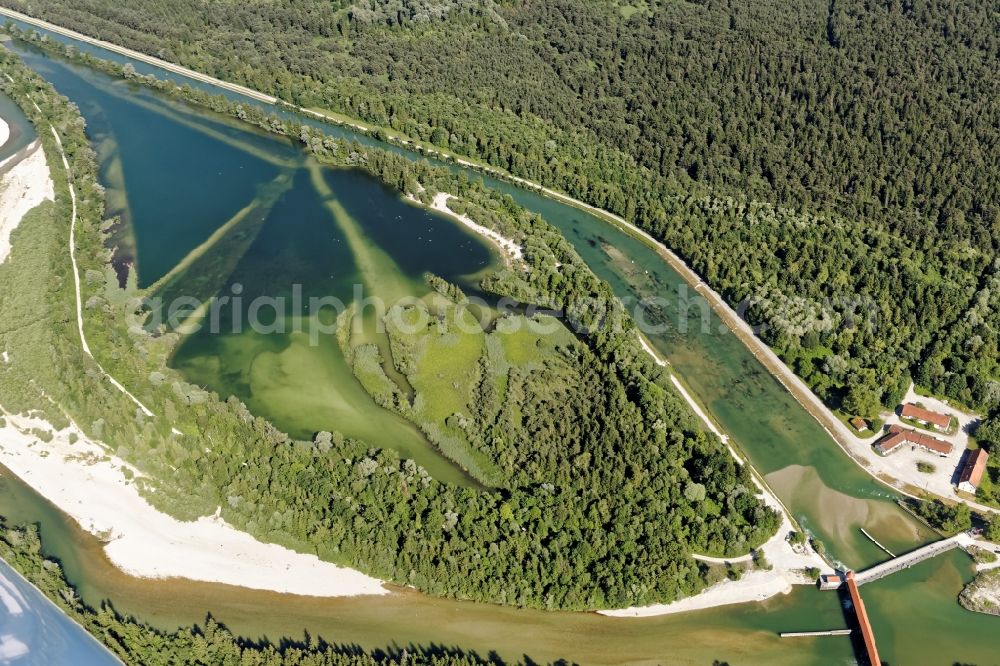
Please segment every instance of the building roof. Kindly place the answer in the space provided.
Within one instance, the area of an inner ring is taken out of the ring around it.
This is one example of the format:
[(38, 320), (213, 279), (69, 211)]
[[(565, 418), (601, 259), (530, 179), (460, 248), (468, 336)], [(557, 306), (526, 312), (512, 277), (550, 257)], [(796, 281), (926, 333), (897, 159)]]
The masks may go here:
[(850, 420), (850, 424), (857, 430), (861, 431), (868, 428), (868, 424), (866, 420), (860, 417), (855, 417)]
[(907, 442), (920, 446), (942, 455), (949, 455), (954, 448), (950, 443), (910, 429), (906, 429), (896, 425), (889, 426), (888, 434), (875, 445), (881, 452), (886, 453)]
[(908, 418), (936, 425), (942, 428), (946, 428), (950, 426), (951, 420), (951, 416), (926, 409), (910, 403), (902, 404), (901, 413), (902, 417)]
[(983, 449), (978, 449), (969, 453), (964, 464), (959, 477), (959, 483), (968, 483), (974, 487), (978, 488), (986, 468), (986, 464), (988, 457), (988, 453)]
[(893, 450), (898, 446), (906, 442), (907, 438), (900, 432), (890, 432), (890, 433), (877, 442), (876, 447), (883, 453), (887, 453)]

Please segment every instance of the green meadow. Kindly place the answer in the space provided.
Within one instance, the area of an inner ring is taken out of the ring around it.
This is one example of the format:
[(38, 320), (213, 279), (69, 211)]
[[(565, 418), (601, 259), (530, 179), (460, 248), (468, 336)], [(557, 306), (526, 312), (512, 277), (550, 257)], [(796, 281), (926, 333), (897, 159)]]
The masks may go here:
[[(473, 308), (466, 302), (457, 302), (440, 293), (432, 293), (424, 298), (393, 306), (383, 318), (389, 351), (369, 341), (361, 328), (342, 322), (348, 334), (341, 337), (341, 343), (360, 383), (380, 405), (393, 410), (413, 423), (449, 458), (486, 486), (500, 485), (502, 477), (491, 460), (490, 452), (478, 448), (474, 441), (481, 441), (474, 430), (483, 418), (496, 420), (499, 409), (484, 415), (483, 394), (491, 396), (497, 404), (504, 402), (512, 373), (531, 373), (541, 369), (559, 348), (572, 348), (579, 344), (570, 331), (557, 319), (548, 315), (528, 316)], [(517, 400), (508, 402), (516, 421), (518, 412)], [(402, 384), (390, 374), (393, 370), (406, 381)]]

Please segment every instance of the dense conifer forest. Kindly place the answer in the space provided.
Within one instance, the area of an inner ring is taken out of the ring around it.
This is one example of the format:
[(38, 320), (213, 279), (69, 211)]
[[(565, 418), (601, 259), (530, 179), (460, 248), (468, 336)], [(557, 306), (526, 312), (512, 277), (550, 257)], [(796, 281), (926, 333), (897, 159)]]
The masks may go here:
[(67, 0), (5, 0), (10, 7), (311, 107), (340, 112), (556, 188), (630, 219), (665, 241), (762, 330), (762, 335), (829, 405), (865, 415), (896, 402), (911, 376), (926, 388), (988, 413), (1000, 407), (996, 355), (995, 257), (1000, 227), (1000, 79), (997, 75), (1000, 17), (991, 3), (933, 0), (662, 1), (634, 4), (565, 0), (468, 3), (445, 0), (311, 0), (259, 3)]

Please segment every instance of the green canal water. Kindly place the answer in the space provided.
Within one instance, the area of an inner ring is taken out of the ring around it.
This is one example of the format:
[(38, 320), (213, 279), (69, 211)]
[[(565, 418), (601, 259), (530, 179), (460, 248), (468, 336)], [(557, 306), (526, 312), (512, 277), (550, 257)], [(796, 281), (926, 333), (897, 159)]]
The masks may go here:
[(632, 312), (644, 299), (656, 299), (656, 303), (639, 311), (654, 328), (647, 328), (647, 337), (666, 358), (697, 399), (747, 455), (803, 526), (824, 540), (831, 555), (856, 569), (881, 560), (882, 552), (860, 533), (862, 526), (891, 549), (904, 551), (934, 537), (895, 505), (891, 491), (873, 479), (844, 454), (814, 418), (810, 416), (717, 317), (704, 300), (643, 241), (581, 210), (504, 183), (493, 183), (561, 230), (596, 274), (608, 282)]
[[(81, 107), (100, 157), (110, 210), (123, 219), (115, 234), (120, 269), (134, 262), (140, 285), (211, 294), (287, 295), (297, 283), (304, 294), (336, 294), (348, 299), (355, 283), (384, 296), (424, 293), (420, 274), (428, 269), (466, 286), (497, 260), (483, 244), (457, 224), (412, 206), (361, 173), (317, 169), (294, 145), (17, 44), (12, 46), (26, 61)], [(332, 600), (298, 598), (209, 584), (136, 580), (120, 573), (105, 560), (99, 543), (7, 472), (0, 482), (0, 514), (40, 523), (47, 550), (60, 559), (88, 602), (110, 597), (119, 608), (164, 628), (203, 620), (208, 611), (242, 635), (274, 638), (310, 635), (371, 648), (413, 644), (454, 646), (507, 659), (568, 660), (584, 663), (698, 663), (811, 664), (852, 663), (851, 643), (844, 638), (781, 640), (776, 632), (842, 627), (845, 621), (838, 596), (806, 588), (767, 603), (642, 620), (605, 618), (591, 614), (535, 612), (443, 600), (403, 591), (388, 598)], [(589, 214), (506, 184), (489, 181), (562, 230), (593, 269), (625, 300), (658, 297), (667, 327), (649, 337), (803, 524), (822, 538), (833, 555), (856, 569), (880, 560), (880, 552), (859, 533), (862, 526), (894, 550), (906, 550), (932, 537), (894, 505), (890, 493), (853, 464), (819, 426), (720, 323), (696, 303), (686, 308), (681, 279), (645, 244)], [(407, 423), (378, 408), (359, 387), (336, 348), (304, 344), (298, 333), (266, 336), (247, 332), (188, 336), (173, 363), (193, 381), (240, 397), (255, 411), (298, 436), (333, 428), (401, 451), (444, 480), (464, 484), (469, 479)], [(972, 571), (964, 555), (956, 553), (864, 588), (884, 658), (891, 663), (995, 663), (997, 620), (964, 612), (954, 599)], [(912, 609), (953, 632), (913, 631)], [(228, 223), (235, 233), (215, 234)]]

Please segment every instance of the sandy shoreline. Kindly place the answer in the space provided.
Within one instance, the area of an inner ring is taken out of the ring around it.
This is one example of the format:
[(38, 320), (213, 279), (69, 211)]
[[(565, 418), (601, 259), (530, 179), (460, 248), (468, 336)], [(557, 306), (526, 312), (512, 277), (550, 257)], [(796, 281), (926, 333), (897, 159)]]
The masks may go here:
[(54, 199), (54, 191), (45, 156), (39, 142), (28, 155), (18, 163), (12, 166), (0, 181), (0, 263), (4, 263), (10, 252), (10, 237), (26, 213), (44, 201)]
[[(51, 431), (49, 424), (23, 416), (5, 415), (6, 423), (0, 430), (0, 462), (45, 498), (57, 505), (90, 533), (106, 541), (105, 552), (112, 563), (127, 574), (145, 578), (183, 578), (299, 595), (327, 597), (388, 594), (381, 581), (361, 573), (273, 544), (264, 544), (215, 516), (182, 523), (154, 508), (142, 497), (132, 478), (143, 476), (140, 471), (108, 453), (101, 445), (88, 440), (74, 427), (55, 433), (50, 442), (43, 442), (31, 430)], [(3, 177), (0, 199), (0, 263), (10, 254), (10, 235), (27, 212), (45, 200), (52, 200), (55, 194), (41, 143)], [(0, 363), (17, 363), (17, 359), (4, 350)], [(84, 352), (90, 353), (81, 334)]]
[[(141, 495), (133, 478), (143, 477), (139, 471), (86, 438), (74, 427), (54, 433), (51, 442), (43, 442), (30, 430), (52, 431), (48, 423), (27, 417), (6, 415), (6, 426), (0, 429), (0, 462), (39, 493), (69, 515), (87, 531), (107, 542), (105, 551), (110, 561), (125, 573), (142, 578), (182, 578), (299, 595), (327, 597), (389, 594), (381, 581), (354, 570), (322, 561), (314, 555), (301, 554), (274, 544), (266, 544), (233, 527), (217, 516), (204, 517), (192, 522), (182, 522), (155, 509)], [(78, 438), (72, 445), (71, 436)]]
[(447, 204), (449, 199), (454, 198), (451, 194), (438, 192), (434, 197), (431, 208), (461, 222), (465, 226), (471, 229), (478, 234), (486, 238), (499, 248), (508, 260), (517, 262), (523, 259), (523, 249), (518, 244), (495, 231), (479, 224), (466, 215), (457, 213), (450, 209)]

